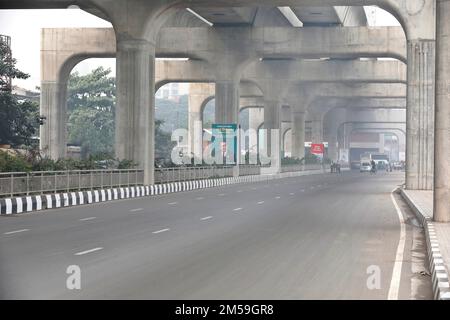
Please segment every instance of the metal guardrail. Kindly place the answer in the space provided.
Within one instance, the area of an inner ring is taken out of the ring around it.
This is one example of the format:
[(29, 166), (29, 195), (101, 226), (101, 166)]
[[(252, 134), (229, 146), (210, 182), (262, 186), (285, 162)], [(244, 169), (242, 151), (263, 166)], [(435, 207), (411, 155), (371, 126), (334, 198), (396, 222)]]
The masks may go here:
[[(60, 171), (44, 171), (0, 173), (0, 198), (26, 195), (78, 191), (143, 185), (144, 174), (142, 169), (125, 169), (121, 170), (117, 169), (103, 170), (82, 170)], [(204, 166), (202, 167), (184, 167), (162, 168), (155, 168), (154, 177), (156, 184), (187, 181), (192, 180), (198, 180), (210, 178), (220, 178), (233, 176), (233, 166)], [(256, 175), (261, 174), (261, 166), (255, 165), (239, 165), (239, 176)], [(282, 167), (282, 172), (288, 172), (321, 169), (322, 165), (290, 165)]]
[(329, 165), (315, 164), (308, 164), (304, 165), (283, 165), (281, 168), (281, 172), (294, 172), (299, 171), (316, 170), (325, 169), (326, 171), (329, 167)]
[(45, 171), (23, 172), (0, 173), (0, 197), (20, 195), (40, 194), (45, 193), (78, 191), (127, 186), (143, 185), (143, 171), (135, 169), (127, 169), (125, 170), (82, 170), (60, 171)]
[(207, 166), (203, 167), (183, 167), (161, 168), (155, 168), (154, 175), (154, 179), (155, 183), (164, 183), (179, 182), (193, 180), (212, 178), (217, 178), (228, 177), (233, 176), (233, 167), (222, 167)]

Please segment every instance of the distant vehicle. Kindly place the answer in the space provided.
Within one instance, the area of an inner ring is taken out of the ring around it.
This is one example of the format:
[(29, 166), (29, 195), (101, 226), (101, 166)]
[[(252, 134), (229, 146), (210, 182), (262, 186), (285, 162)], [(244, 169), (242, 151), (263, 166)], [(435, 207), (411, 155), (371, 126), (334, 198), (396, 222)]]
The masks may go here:
[(377, 167), (389, 168), (390, 166), (390, 160), (388, 155), (387, 154), (371, 152), (361, 154), (361, 161), (367, 161), (372, 162), (370, 161), (374, 160)]
[(372, 167), (370, 163), (371, 162), (363, 161), (365, 162), (361, 162), (360, 168), (360, 172), (370, 172)]

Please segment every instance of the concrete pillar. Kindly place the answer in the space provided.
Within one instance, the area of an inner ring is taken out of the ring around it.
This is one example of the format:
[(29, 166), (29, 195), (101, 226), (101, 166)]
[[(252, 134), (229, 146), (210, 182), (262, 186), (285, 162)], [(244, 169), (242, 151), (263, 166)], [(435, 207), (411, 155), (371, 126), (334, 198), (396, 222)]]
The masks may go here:
[(333, 132), (336, 134), (330, 134), (328, 138), (328, 158), (333, 161), (336, 162), (338, 159), (338, 151), (337, 142), (338, 144), (337, 137), (337, 132)]
[(305, 154), (305, 146), (304, 148), (305, 140), (305, 112), (301, 111), (301, 112), (292, 111), (292, 157), (300, 159), (304, 158)]
[(385, 135), (383, 134), (379, 134), (379, 153), (384, 153), (385, 151)]
[(436, 63), (436, 105), (435, 128), (435, 148), (434, 153), (435, 157), (434, 194), (434, 209), (433, 220), (440, 222), (450, 222), (450, 22), (449, 18), (450, 12), (450, 1), (446, 0), (437, 0), (437, 6), (436, 10), (437, 14), (437, 40)]
[(154, 108), (155, 104), (154, 97), (155, 83), (154, 76), (155, 46), (146, 40), (122, 40), (117, 42), (117, 57), (116, 61), (117, 77), (116, 136), (115, 134), (116, 156), (120, 159), (127, 159), (132, 160), (138, 163), (138, 167), (144, 170), (144, 184), (153, 184), (154, 180)]
[(433, 176), (434, 164), (433, 160), (434, 140), (434, 118), (435, 96), (435, 40), (409, 40), (407, 45), (408, 47), (408, 68), (407, 117), (406, 180), (406, 187), (409, 189), (431, 190), (433, 186)]
[(191, 157), (196, 157), (199, 162), (202, 157), (202, 134), (203, 130), (202, 121), (202, 116), (200, 112), (195, 111), (191, 111), (192, 100), (189, 96), (188, 126), (188, 138), (189, 142), (188, 151)]
[(203, 139), (202, 135), (203, 131), (202, 107), (206, 104), (207, 100), (214, 94), (214, 84), (206, 83), (192, 83), (190, 85), (188, 101), (188, 138), (189, 142), (188, 151), (191, 156), (195, 156), (197, 161), (201, 161), (203, 154)]
[(66, 157), (66, 146), (67, 98), (67, 82), (49, 81), (43, 82), (41, 84), (40, 106), (41, 106), (40, 114), (46, 117), (43, 125), (40, 130), (40, 150), (47, 156), (55, 160)]
[(281, 120), (280, 116), (281, 106), (281, 102), (277, 101), (265, 100), (264, 113), (264, 129), (266, 129), (265, 144), (265, 154), (271, 158), (271, 164), (272, 172), (279, 172), (281, 165), (281, 146), (282, 140), (281, 129)]
[(216, 81), (215, 98), (215, 119), (216, 123), (231, 124), (238, 124), (239, 98), (239, 82), (235, 81)]
[[(239, 104), (239, 81), (229, 80), (221, 81), (216, 81), (215, 92), (215, 122), (223, 124), (237, 124), (239, 128), (238, 118)], [(238, 135), (237, 140), (237, 157), (236, 155), (237, 162), (233, 169), (233, 176), (239, 176), (239, 164), (241, 160), (240, 153), (240, 138)]]
[(314, 114), (311, 118), (311, 122), (312, 134), (311, 139), (313, 144), (319, 144), (323, 143), (323, 122), (322, 115), (318, 114)]
[(282, 134), (281, 141), (281, 156), (282, 158), (287, 156), (287, 154), (291, 155), (292, 153), (292, 136), (291, 123), (289, 122), (281, 122), (281, 128), (280, 133)]
[(249, 153), (252, 154), (258, 154), (258, 128), (260, 127), (264, 120), (264, 109), (262, 108), (250, 108), (249, 111), (249, 129), (255, 130), (257, 134), (256, 137), (252, 135), (249, 136)]

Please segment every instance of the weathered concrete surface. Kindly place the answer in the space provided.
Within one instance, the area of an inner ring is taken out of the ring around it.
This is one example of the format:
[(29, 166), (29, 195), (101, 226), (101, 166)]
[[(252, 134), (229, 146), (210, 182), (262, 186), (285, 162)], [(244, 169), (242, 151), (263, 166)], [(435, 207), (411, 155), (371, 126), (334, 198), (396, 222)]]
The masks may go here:
[(305, 145), (305, 112), (299, 111), (293, 111), (292, 114), (292, 134), (291, 132), (292, 138), (292, 157), (300, 159), (304, 158), (305, 154), (304, 143)]
[(436, 106), (435, 129), (435, 149), (434, 153), (435, 157), (434, 161), (435, 165), (434, 188), (434, 209), (433, 220), (440, 222), (450, 222), (450, 122), (450, 22), (449, 18), (450, 10), (450, 1), (437, 0), (437, 39), (436, 62)]
[(435, 76), (435, 40), (408, 41), (408, 83), (407, 106), (407, 152), (406, 187), (409, 189), (430, 190), (433, 186), (434, 154), (434, 134)]

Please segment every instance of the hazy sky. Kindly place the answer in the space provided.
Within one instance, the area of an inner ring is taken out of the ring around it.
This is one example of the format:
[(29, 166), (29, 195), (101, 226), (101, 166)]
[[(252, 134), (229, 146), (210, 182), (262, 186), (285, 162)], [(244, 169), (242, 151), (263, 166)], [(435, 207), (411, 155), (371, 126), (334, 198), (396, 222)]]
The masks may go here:
[[(81, 10), (77, 9), (63, 9), (61, 10), (0, 10), (0, 34), (8, 35), (12, 37), (12, 49), (14, 58), (18, 61), (17, 65), (19, 69), (30, 74), (30, 78), (26, 80), (15, 80), (13, 84), (29, 89), (33, 89), (40, 84), (40, 28), (86, 27), (111, 27), (110, 23)], [(369, 24), (375, 26), (386, 26), (399, 25), (396, 19), (388, 13), (378, 8), (371, 7), (366, 9), (368, 13)], [(100, 65), (111, 68), (115, 73), (115, 59), (89, 59), (79, 64), (75, 69), (81, 73), (87, 73), (91, 70)]]

